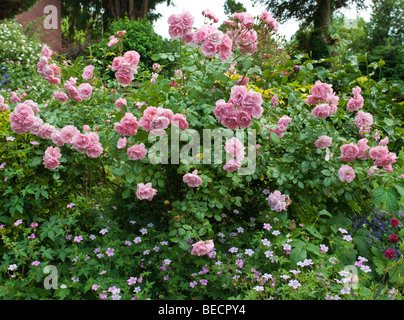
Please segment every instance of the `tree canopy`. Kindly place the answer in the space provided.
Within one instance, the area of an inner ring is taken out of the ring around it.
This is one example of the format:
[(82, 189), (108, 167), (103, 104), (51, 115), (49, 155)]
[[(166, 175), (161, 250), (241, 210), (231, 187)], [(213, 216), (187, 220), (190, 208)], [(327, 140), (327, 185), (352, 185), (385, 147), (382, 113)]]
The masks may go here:
[(15, 16), (28, 10), (35, 5), (38, 0), (4, 0), (0, 1), (0, 20), (3, 20), (7, 18), (12, 18)]
[(365, 0), (287, 0), (254, 0), (254, 4), (260, 3), (266, 5), (266, 9), (271, 12), (278, 21), (282, 23), (290, 19), (295, 19), (302, 22), (302, 27), (306, 27), (312, 24), (316, 28), (324, 30), (329, 26), (333, 12), (338, 9), (346, 7), (354, 3), (361, 9), (366, 7)]

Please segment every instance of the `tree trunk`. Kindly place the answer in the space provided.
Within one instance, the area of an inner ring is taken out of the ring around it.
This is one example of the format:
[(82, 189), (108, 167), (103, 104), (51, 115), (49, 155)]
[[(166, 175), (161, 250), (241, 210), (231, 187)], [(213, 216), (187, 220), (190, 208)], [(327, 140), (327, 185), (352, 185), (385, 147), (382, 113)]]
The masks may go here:
[(329, 26), (331, 21), (332, 7), (331, 0), (317, 0), (318, 2), (317, 18), (314, 21), (314, 27), (319, 29), (323, 32), (325, 31), (328, 26)]
[(135, 20), (134, 1), (135, 0), (129, 0), (129, 17), (131, 20)]

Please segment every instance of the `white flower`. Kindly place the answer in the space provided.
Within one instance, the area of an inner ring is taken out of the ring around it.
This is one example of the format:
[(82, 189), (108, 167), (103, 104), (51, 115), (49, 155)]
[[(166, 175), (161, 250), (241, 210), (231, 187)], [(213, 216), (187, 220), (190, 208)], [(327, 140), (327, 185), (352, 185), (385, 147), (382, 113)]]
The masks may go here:
[(298, 280), (293, 280), (289, 281), (288, 285), (291, 286), (295, 289), (299, 287), (300, 285), (301, 287), (301, 285)]
[(17, 265), (15, 264), (11, 264), (13, 265), (9, 265), (8, 270), (12, 271), (16, 269), (17, 267)]

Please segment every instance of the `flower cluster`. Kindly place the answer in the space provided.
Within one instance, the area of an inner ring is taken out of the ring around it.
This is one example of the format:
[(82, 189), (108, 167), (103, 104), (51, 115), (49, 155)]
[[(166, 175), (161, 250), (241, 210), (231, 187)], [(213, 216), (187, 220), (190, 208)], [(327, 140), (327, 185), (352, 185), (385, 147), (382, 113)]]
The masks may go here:
[(45, 168), (49, 169), (53, 169), (58, 167), (59, 165), (60, 164), (58, 159), (61, 157), (60, 149), (57, 147), (55, 147), (49, 146), (45, 152), (45, 154), (43, 158), (43, 163)]
[(58, 67), (55, 63), (49, 64), (51, 60), (52, 51), (48, 46), (44, 45), (42, 49), (42, 56), (37, 64), (37, 72), (46, 80), (52, 84), (59, 84), (60, 82), (60, 78), (58, 78), (60, 75), (60, 67)]
[(231, 89), (230, 99), (227, 103), (222, 99), (216, 101), (216, 106), (214, 110), (214, 114), (220, 123), (224, 126), (230, 129), (246, 128), (251, 126), (252, 118), (259, 119), (262, 115), (263, 111), (262, 104), (263, 100), (261, 94), (252, 90), (247, 90), (246, 86), (235, 85)]
[(276, 133), (279, 138), (281, 138), (284, 136), (284, 132), (285, 132), (288, 126), (292, 120), (289, 116), (282, 116), (278, 121), (277, 128), (275, 129), (271, 129), (269, 128), (270, 131)]
[(354, 97), (349, 99), (348, 103), (347, 104), (347, 109), (352, 112), (355, 111), (359, 110), (363, 106), (364, 102), (363, 96), (360, 94), (361, 90), (361, 88), (357, 86), (353, 90)]
[(126, 52), (123, 56), (115, 57), (112, 63), (112, 69), (116, 71), (115, 76), (119, 83), (125, 86), (129, 86), (131, 82), (134, 78), (134, 74), (137, 74), (137, 67), (140, 60), (140, 56), (138, 52), (134, 50), (131, 50)]
[(184, 10), (181, 14), (176, 14), (170, 15), (168, 19), (169, 29), (168, 31), (171, 38), (174, 39), (183, 38), (185, 37), (192, 32), (192, 30), (194, 22), (194, 18), (188, 11)]
[(252, 54), (257, 51), (258, 43), (258, 37), (257, 33), (253, 28), (255, 20), (251, 14), (245, 12), (235, 13), (231, 16), (233, 20), (224, 21), (226, 25), (232, 27), (226, 32), (233, 41), (233, 49), (235, 50), (240, 47), (240, 52), (243, 54), (251, 53)]
[(245, 150), (245, 148), (243, 144), (238, 138), (234, 137), (232, 137), (232, 138), (226, 141), (224, 149), (233, 159), (230, 159), (223, 167), (224, 170), (230, 172), (234, 171), (240, 168), (242, 165), (241, 161), (244, 159), (245, 153), (244, 148)]
[(167, 129), (170, 123), (180, 129), (187, 129), (189, 126), (184, 115), (178, 113), (174, 114), (171, 110), (166, 108), (160, 107), (149, 106), (144, 110), (143, 115), (139, 120), (139, 124), (145, 131), (149, 131), (155, 135), (165, 135), (165, 129)]
[(322, 83), (319, 79), (311, 90), (311, 95), (308, 96), (305, 102), (312, 105), (317, 105), (312, 111), (312, 115), (316, 118), (322, 118), (329, 117), (337, 111), (337, 107), (339, 99), (335, 94), (332, 89), (332, 85), (324, 83)]
[(197, 44), (201, 44), (200, 50), (204, 56), (208, 58), (213, 57), (217, 53), (220, 59), (223, 61), (229, 60), (232, 54), (232, 49), (233, 43), (229, 36), (216, 28), (215, 26), (211, 25), (202, 25), (195, 33), (191, 34), (193, 38), (186, 39), (188, 38), (183, 38), (184, 42), (191, 41)]
[[(92, 94), (93, 88), (89, 83), (83, 83), (76, 87), (76, 84), (78, 79), (76, 76), (75, 78), (71, 77), (68, 81), (66, 81), (64, 85), (66, 90), (67, 91), (70, 98), (75, 101), (80, 102), (84, 100), (90, 99)], [(68, 98), (60, 92), (54, 92), (54, 98), (61, 102), (65, 102)]]
[(3, 96), (1, 94), (0, 96), (0, 112), (5, 111), (10, 111), (10, 109), (9, 105), (5, 103), (5, 100)]
[(202, 183), (202, 178), (197, 175), (199, 171), (195, 170), (191, 173), (188, 173), (183, 176), (183, 180), (188, 186), (193, 188), (196, 187), (200, 186)]

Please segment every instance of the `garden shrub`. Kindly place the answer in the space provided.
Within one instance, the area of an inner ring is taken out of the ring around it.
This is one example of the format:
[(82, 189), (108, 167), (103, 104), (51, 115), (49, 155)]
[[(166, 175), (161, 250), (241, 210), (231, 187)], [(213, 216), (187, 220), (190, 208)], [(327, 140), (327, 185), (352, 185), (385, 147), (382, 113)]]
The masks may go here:
[[(20, 217), (10, 215), (0, 232), (4, 247), (0, 274), (5, 283), (4, 297), (80, 299), (291, 299), (402, 299), (402, 223), (398, 214), (404, 192), (400, 104), (392, 95), (403, 95), (402, 84), (385, 80), (375, 81), (360, 72), (358, 56), (351, 56), (348, 63), (327, 70), (323, 64), (333, 65), (335, 58), (317, 60), (301, 55), (279, 63), (261, 66), (254, 63), (254, 57), (262, 55), (266, 39), (277, 30), (277, 22), (266, 12), (255, 19), (247, 13), (234, 13), (223, 33), (211, 24), (193, 30), (193, 18), (188, 12), (169, 18), (169, 31), (176, 53), (154, 53), (152, 71), (142, 63), (143, 56), (136, 47), (125, 50), (122, 42), (128, 35), (119, 30), (104, 47), (113, 59), (110, 63), (94, 65), (94, 56), (65, 64), (59, 62), (45, 46), (37, 67), (49, 90), (38, 95), (39, 112), (26, 100), (9, 104), (10, 111), (3, 111), (14, 134), (20, 138), (39, 140), (38, 152), (26, 161), (47, 177), (64, 184), (56, 214), (33, 216), (34, 225)], [(375, 209), (386, 210), (395, 218), (391, 231), (398, 238), (393, 247), (381, 252), (364, 240), (371, 232), (365, 225), (355, 229), (352, 222), (359, 217), (371, 217)], [(41, 269), (47, 265), (57, 267), (63, 286), (41, 293)], [(166, 77), (162, 71), (167, 60), (176, 62), (175, 74)], [(368, 65), (371, 72), (376, 72), (380, 64)], [(24, 256), (17, 248), (29, 247)], [(11, 100), (10, 93), (4, 93), (5, 102)], [(104, 76), (108, 69), (112, 78)]]

